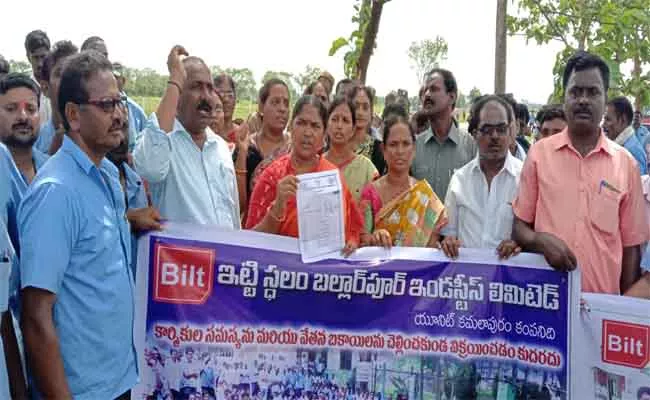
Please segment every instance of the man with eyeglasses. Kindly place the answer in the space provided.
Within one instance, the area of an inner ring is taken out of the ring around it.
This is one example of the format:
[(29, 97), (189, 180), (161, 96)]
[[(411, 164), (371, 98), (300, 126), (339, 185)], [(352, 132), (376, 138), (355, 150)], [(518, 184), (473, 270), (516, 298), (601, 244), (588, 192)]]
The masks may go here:
[(25, 195), (18, 214), (21, 254), (20, 264), (22, 324), (26, 353), (37, 397), (49, 398), (102, 399), (128, 399), (137, 379), (136, 355), (133, 340), (134, 280), (130, 266), (131, 259), (129, 225), (126, 219), (126, 206), (117, 168), (104, 156), (122, 142), (126, 111), (125, 100), (120, 93), (109, 61), (98, 52), (88, 50), (67, 59), (61, 78), (58, 96), (58, 107), (66, 133), (61, 148), (42, 168)]
[(580, 50), (568, 60), (563, 77), (567, 128), (562, 132), (538, 142), (532, 147), (521, 173), (519, 191), (513, 205), (514, 216), (513, 237), (524, 250), (543, 254), (549, 264), (560, 271), (581, 270), (582, 291), (611, 294), (628, 294), (640, 277), (641, 244), (646, 242), (650, 237), (638, 164), (627, 150), (608, 139), (601, 130), (600, 123), (605, 110), (610, 73), (607, 64), (599, 57)]
[(145, 129), (139, 137), (133, 154), (136, 170), (142, 178), (149, 182), (153, 204), (166, 219), (175, 222), (206, 224), (230, 230), (240, 229), (239, 198), (233, 160), (227, 142), (208, 128), (218, 116), (218, 96), (209, 68), (199, 57), (187, 57), (187, 51), (181, 46), (175, 46), (170, 52), (167, 63), (170, 75), (166, 90), (156, 112), (152, 115)]
[(515, 196), (523, 163), (512, 155), (509, 149), (512, 138), (509, 134), (509, 128), (514, 118), (512, 111), (506, 102), (498, 96), (491, 95), (480, 98), (472, 107), (470, 125), (477, 126), (475, 138), (478, 145), (478, 154), (474, 159), (454, 173), (450, 182), (445, 201), (449, 222), (442, 232), (445, 237), (441, 244), (442, 249), (447, 256), (453, 258), (459, 257), (459, 247), (491, 249), (496, 249), (501, 258), (506, 258), (519, 253), (521, 249), (511, 238), (512, 223), (513, 219), (512, 202)]

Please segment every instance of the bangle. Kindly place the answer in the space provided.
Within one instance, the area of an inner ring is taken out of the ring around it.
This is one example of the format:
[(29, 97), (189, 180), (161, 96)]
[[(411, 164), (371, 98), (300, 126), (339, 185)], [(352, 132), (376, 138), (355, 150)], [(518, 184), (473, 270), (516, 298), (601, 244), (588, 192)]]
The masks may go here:
[(180, 84), (172, 80), (168, 80), (167, 83), (169, 85), (171, 85), (176, 86), (179, 91), (179, 93), (182, 93), (182, 89)]
[(245, 175), (247, 174), (247, 170), (245, 169), (236, 169), (236, 174), (241, 175)]

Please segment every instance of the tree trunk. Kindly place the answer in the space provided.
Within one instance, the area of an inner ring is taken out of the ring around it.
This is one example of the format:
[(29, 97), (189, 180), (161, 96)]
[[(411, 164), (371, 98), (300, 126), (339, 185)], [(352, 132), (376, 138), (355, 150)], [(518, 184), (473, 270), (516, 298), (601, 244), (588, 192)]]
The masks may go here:
[(357, 71), (357, 78), (364, 84), (365, 84), (370, 58), (374, 49), (380, 21), (384, 0), (372, 0), (371, 16), (364, 34), (363, 46), (358, 60)]
[(496, 27), (495, 56), (495, 94), (503, 94), (506, 90), (506, 74), (507, 52), (507, 30), (506, 26), (507, 4), (507, 0), (497, 0)]
[[(641, 69), (641, 65), (640, 58), (637, 54), (634, 58), (634, 63), (633, 67), (632, 74), (633, 79), (638, 80), (640, 78), (642, 70)], [(641, 93), (636, 92), (638, 93), (634, 93), (635, 99), (635, 110), (641, 111), (642, 105), (641, 100)]]

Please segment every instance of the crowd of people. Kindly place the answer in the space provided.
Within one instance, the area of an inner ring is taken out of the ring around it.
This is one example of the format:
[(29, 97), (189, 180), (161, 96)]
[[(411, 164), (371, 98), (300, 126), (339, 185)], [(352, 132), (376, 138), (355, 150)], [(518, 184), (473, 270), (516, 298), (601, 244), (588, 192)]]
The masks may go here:
[(152, 371), (152, 376), (145, 392), (146, 398), (154, 400), (176, 400), (180, 399), (203, 400), (381, 400), (380, 395), (356, 389), (350, 382), (337, 381), (336, 375), (326, 370), (325, 360), (307, 361), (296, 358), (296, 350), (284, 352), (251, 353), (235, 360), (232, 353), (223, 356), (217, 351), (203, 351), (190, 347), (179, 349), (173, 348), (167, 352), (153, 346), (144, 351), (147, 365)]
[[(214, 226), (226, 230), (246, 229), (297, 238), (298, 232), (297, 188), (300, 174), (339, 169), (344, 188), (345, 255), (363, 246), (408, 246), (437, 248), (454, 259), (466, 248), (493, 249), (503, 259), (523, 251), (541, 253), (552, 267), (560, 271), (581, 270), (582, 291), (650, 298), (650, 258), (643, 255), (650, 236), (650, 188), (645, 147), (649, 135), (627, 98), (608, 99), (609, 68), (602, 58), (580, 50), (569, 59), (563, 72), (564, 105), (547, 105), (538, 113), (539, 135), (530, 140), (528, 110), (511, 95), (485, 95), (472, 102), (466, 132), (455, 118), (458, 84), (452, 72), (438, 67), (429, 72), (419, 93), (421, 108), (412, 114), (402, 94), (388, 96), (382, 119), (374, 115), (375, 90), (349, 78), (336, 83), (331, 74), (323, 73), (299, 99), (291, 99), (286, 81), (271, 79), (259, 90), (258, 109), (246, 122), (234, 121), (237, 82), (227, 75), (213, 76), (204, 61), (181, 46), (172, 47), (167, 59), (169, 79), (158, 107), (150, 117), (124, 92), (125, 80), (121, 64), (111, 62), (105, 41), (94, 35), (78, 47), (68, 40), (51, 44), (46, 32), (32, 31), (25, 40), (25, 50), (32, 67), (32, 76), (8, 71), (6, 61), (0, 60), (0, 303), (6, 365), (0, 362), (0, 397), (10, 390), (12, 398), (26, 398), (28, 391), (43, 398), (126, 399), (138, 378), (133, 332), (137, 236), (146, 231), (163, 229), (163, 220)], [(25, 349), (26, 378), (19, 350)]]

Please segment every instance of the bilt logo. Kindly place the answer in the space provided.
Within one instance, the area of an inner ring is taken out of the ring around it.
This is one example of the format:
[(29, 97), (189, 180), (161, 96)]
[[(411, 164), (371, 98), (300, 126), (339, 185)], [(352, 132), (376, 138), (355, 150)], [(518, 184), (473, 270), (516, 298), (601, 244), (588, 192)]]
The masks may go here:
[(644, 368), (650, 361), (650, 326), (641, 325), (608, 320), (603, 320), (602, 335), (602, 356), (603, 362), (640, 369)]
[(214, 264), (216, 256), (215, 250), (211, 249), (190, 247), (156, 243), (154, 249), (154, 271), (155, 275), (154, 286), (154, 301), (181, 304), (203, 304), (211, 294), (213, 286)]

